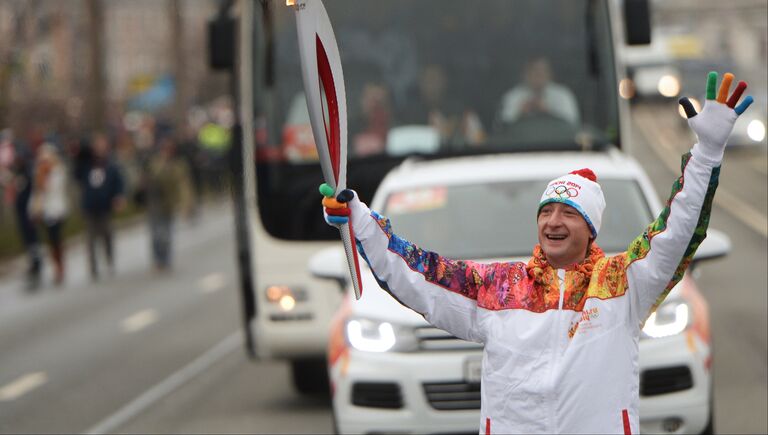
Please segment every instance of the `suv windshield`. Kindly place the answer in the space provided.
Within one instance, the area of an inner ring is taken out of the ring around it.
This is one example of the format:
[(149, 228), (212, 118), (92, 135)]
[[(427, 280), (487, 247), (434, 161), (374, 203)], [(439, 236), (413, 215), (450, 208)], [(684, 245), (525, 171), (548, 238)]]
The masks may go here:
[[(490, 0), (475, 3), (464, 0), (332, 0), (325, 3), (338, 42), (344, 73), (348, 114), (348, 184), (364, 198), (371, 198), (384, 175), (406, 156), (416, 154), (435, 157), (460, 154), (545, 149), (597, 148), (608, 143), (619, 145), (617, 86), (607, 0)], [(316, 196), (317, 186), (322, 180), (304, 98), (294, 12), (281, 1), (273, 1), (259, 13), (262, 23), (254, 35), (254, 89), (259, 213), (267, 231), (276, 237), (296, 240), (333, 239), (338, 236), (322, 222)]]
[[(533, 180), (498, 183), (455, 186), (436, 186), (392, 193), (387, 198), (383, 212), (392, 222), (393, 231), (400, 236), (415, 243), (424, 249), (455, 259), (482, 259), (521, 256), (530, 256), (537, 241), (536, 210), (546, 180)], [(625, 251), (631, 241), (639, 235), (652, 220), (648, 204), (636, 182), (628, 180), (601, 179), (600, 183), (605, 195), (607, 206), (603, 216), (602, 226), (596, 242), (606, 253)]]

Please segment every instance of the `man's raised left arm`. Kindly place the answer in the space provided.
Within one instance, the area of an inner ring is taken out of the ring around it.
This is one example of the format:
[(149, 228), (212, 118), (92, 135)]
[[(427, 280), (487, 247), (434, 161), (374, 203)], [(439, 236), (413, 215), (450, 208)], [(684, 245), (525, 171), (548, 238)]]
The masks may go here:
[(670, 197), (658, 218), (637, 238), (631, 243), (627, 252), (629, 291), (632, 302), (633, 319), (641, 326), (683, 276), (696, 250), (705, 237), (726, 143), (737, 118), (752, 102), (752, 97), (746, 97), (740, 105), (736, 105), (746, 87), (746, 82), (740, 82), (729, 99), (728, 94), (734, 76), (728, 72), (724, 77), (719, 90), (716, 94), (717, 73), (710, 72), (707, 83), (707, 99), (701, 113), (697, 113), (687, 98), (682, 98), (680, 102), (688, 118), (688, 122), (698, 139), (691, 151), (682, 157), (682, 175), (674, 183)]

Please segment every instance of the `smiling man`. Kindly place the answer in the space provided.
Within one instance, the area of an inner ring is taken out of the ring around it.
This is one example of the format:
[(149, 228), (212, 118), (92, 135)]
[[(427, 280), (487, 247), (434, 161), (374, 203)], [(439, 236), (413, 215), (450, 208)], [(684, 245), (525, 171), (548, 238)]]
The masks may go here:
[(460, 338), (484, 344), (481, 398), (481, 433), (639, 433), (639, 339), (642, 326), (683, 275), (696, 250), (705, 237), (725, 146), (737, 117), (751, 104), (750, 96), (735, 106), (747, 85), (742, 81), (726, 101), (733, 75), (726, 74), (716, 97), (717, 73), (710, 73), (707, 84), (707, 103), (698, 115), (686, 98), (680, 101), (699, 140), (682, 160), (682, 175), (675, 181), (670, 198), (658, 218), (619, 255), (607, 257), (596, 243), (606, 203), (597, 178), (590, 169), (581, 169), (557, 178), (546, 185), (537, 209), (538, 241), (530, 261), (486, 264), (469, 261), (455, 261), (425, 250), (395, 235), (388, 220), (368, 208), (350, 191), (323, 200), (328, 223), (337, 224), (352, 220), (360, 251), (382, 287), (400, 302), (424, 316), (430, 323)]
[(554, 269), (563, 269), (570, 265), (580, 263), (587, 255), (589, 246), (597, 236), (600, 226), (602, 214), (605, 208), (605, 198), (595, 175), (590, 169), (586, 168), (571, 173), (550, 182), (542, 195), (537, 220), (538, 238), (542, 251), (546, 253), (547, 260)]

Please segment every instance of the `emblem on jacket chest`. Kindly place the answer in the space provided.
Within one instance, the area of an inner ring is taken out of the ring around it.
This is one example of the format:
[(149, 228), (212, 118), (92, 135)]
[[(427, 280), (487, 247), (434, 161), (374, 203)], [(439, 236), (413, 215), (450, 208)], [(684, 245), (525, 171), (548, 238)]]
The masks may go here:
[(598, 307), (592, 307), (590, 308), (586, 308), (580, 312), (580, 316), (576, 320), (571, 322), (568, 331), (568, 335), (569, 339), (573, 338), (577, 332), (586, 333), (599, 327), (602, 325), (597, 320), (600, 315)]

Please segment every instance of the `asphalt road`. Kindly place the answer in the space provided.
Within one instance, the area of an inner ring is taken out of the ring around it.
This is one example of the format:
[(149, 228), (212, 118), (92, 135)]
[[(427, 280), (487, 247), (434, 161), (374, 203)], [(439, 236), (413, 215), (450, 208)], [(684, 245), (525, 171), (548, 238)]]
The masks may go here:
[[(75, 242), (69, 252), (69, 283), (62, 289), (48, 288), (32, 296), (20, 291), (19, 271), (0, 277), (0, 433), (82, 433), (89, 432), (134, 433), (328, 433), (333, 429), (327, 397), (302, 397), (293, 391), (287, 365), (279, 362), (250, 362), (241, 349), (239, 298), (235, 285), (234, 248), (229, 204), (223, 203), (207, 208), (197, 225), (178, 225), (176, 267), (171, 274), (156, 274), (149, 269), (147, 234), (142, 224), (120, 231), (117, 244), (118, 265), (116, 275), (93, 284), (87, 277), (83, 247)], [(768, 433), (768, 354), (766, 236), (759, 231), (766, 214), (766, 151), (728, 151), (721, 179), (723, 190), (734, 197), (716, 205), (711, 226), (727, 232), (734, 246), (730, 256), (702, 265), (699, 283), (710, 304), (715, 356), (716, 427), (722, 433)], [(677, 174), (669, 168), (679, 164), (679, 155), (692, 143), (675, 118), (668, 116), (671, 106), (638, 108), (634, 117), (634, 153), (654, 180), (663, 199)], [(748, 203), (752, 210), (729, 210), (733, 203)]]

